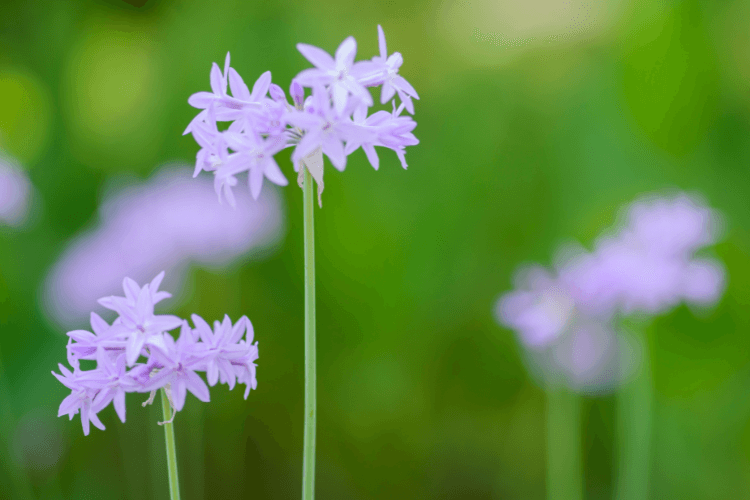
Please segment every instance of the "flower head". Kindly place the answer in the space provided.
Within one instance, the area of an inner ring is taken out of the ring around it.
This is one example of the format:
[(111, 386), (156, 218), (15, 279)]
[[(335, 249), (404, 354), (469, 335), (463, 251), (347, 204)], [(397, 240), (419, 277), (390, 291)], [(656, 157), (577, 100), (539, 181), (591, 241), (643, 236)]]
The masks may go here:
[[(328, 157), (335, 168), (344, 171), (347, 156), (361, 147), (374, 167), (378, 168), (379, 160), (374, 148), (379, 145), (394, 150), (402, 165), (406, 168), (405, 147), (419, 143), (411, 132), (417, 125), (411, 118), (398, 116), (403, 108), (414, 114), (412, 98), (419, 98), (412, 86), (398, 74), (404, 58), (398, 52), (388, 56), (382, 27), (378, 26), (380, 54), (369, 61), (354, 62), (358, 45), (353, 37), (346, 38), (337, 49), (334, 57), (322, 49), (303, 43), (297, 45), (298, 50), (314, 66), (299, 73), (290, 85), (291, 105), (280, 86), (271, 82), (271, 72), (263, 73), (250, 91), (234, 68), (230, 68), (228, 53), (223, 73), (214, 62), (210, 75), (212, 92), (199, 92), (190, 97), (189, 103), (202, 111), (189, 124), (185, 133), (191, 133), (201, 148), (196, 157), (195, 175), (204, 170), (214, 172), (216, 194), (233, 205), (233, 189), (238, 183), (237, 175), (247, 171), (250, 190), (255, 199), (259, 196), (264, 179), (283, 186), (288, 182), (272, 157), (283, 148), (296, 147), (292, 156), (295, 172), (305, 165), (318, 184), (319, 198), (322, 191), (322, 153)], [(378, 112), (368, 117), (367, 112), (374, 103), (367, 87), (383, 85), (380, 104), (384, 104), (397, 93), (402, 102), (397, 112), (394, 99), (394, 113)], [(216, 122), (233, 122), (221, 131)], [(312, 95), (305, 98), (304, 87), (312, 89)]]
[(686, 194), (670, 197), (639, 200), (627, 208), (624, 227), (608, 232), (595, 241), (593, 253), (578, 249), (564, 252), (553, 272), (538, 266), (520, 271), (517, 276), (517, 289), (504, 295), (498, 302), (497, 311), (500, 322), (516, 330), (522, 343), (545, 370), (566, 374), (567, 383), (579, 389), (601, 388), (611, 384), (614, 377), (623, 371), (611, 368), (623, 341), (615, 334), (618, 317), (635, 313), (650, 315), (662, 314), (682, 302), (700, 305), (711, 305), (719, 299), (724, 288), (724, 270), (716, 260), (692, 255), (700, 248), (715, 241), (718, 215)]
[[(93, 333), (82, 330), (69, 331), (68, 360), (74, 371), (59, 364), (60, 374), (51, 372), (72, 393), (63, 400), (58, 415), (67, 414), (71, 418), (80, 412), (84, 433), (88, 435), (91, 423), (101, 429), (105, 428), (96, 415), (111, 403), (122, 422), (126, 419), (126, 393), (131, 392), (153, 392), (160, 389), (167, 391), (169, 401), (175, 411), (183, 410), (188, 391), (201, 401), (208, 402), (210, 398), (208, 386), (197, 372), (207, 372), (209, 384), (214, 385), (220, 380), (232, 389), (237, 382), (248, 384), (244, 396), (257, 387), (255, 362), (258, 358), (257, 343), (252, 344), (253, 332), (249, 319), (244, 316), (233, 325), (228, 315), (211, 330), (203, 319), (194, 314), (195, 330), (191, 329), (188, 322), (175, 316), (158, 316), (153, 314), (153, 305), (170, 295), (159, 288), (164, 272), (142, 287), (127, 277), (123, 283), (125, 297), (104, 297), (99, 303), (121, 315), (110, 325), (95, 313), (90, 314)], [(80, 369), (79, 359), (96, 360), (96, 368), (84, 371)], [(168, 332), (180, 326), (180, 333), (177, 340)], [(145, 363), (135, 363), (142, 354), (146, 359)]]

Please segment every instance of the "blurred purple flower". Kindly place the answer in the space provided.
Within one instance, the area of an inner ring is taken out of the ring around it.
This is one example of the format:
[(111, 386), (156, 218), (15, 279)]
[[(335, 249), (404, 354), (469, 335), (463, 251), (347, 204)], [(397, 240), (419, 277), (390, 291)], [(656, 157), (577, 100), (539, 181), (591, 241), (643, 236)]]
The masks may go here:
[(32, 192), (32, 186), (26, 174), (9, 159), (0, 155), (0, 224), (16, 227), (23, 225), (27, 218), (30, 206), (30, 200)]
[(718, 214), (683, 193), (674, 197), (642, 198), (628, 207), (623, 218), (623, 226), (598, 238), (591, 253), (580, 249), (564, 252), (553, 272), (537, 266), (520, 270), (516, 277), (516, 290), (505, 294), (498, 303), (497, 312), (500, 322), (514, 329), (536, 364), (564, 376), (569, 385), (581, 390), (598, 389), (611, 385), (623, 371), (602, 360), (618, 363), (616, 353), (622, 342), (614, 332), (619, 316), (635, 313), (650, 315), (661, 315), (682, 302), (706, 307), (717, 302), (724, 290), (725, 273), (720, 263), (714, 259), (694, 256), (694, 252), (716, 241), (721, 224)]
[(172, 279), (170, 286), (178, 286), (189, 264), (194, 263), (212, 266), (222, 266), (253, 250), (256, 257), (276, 245), (282, 236), (283, 224), (280, 201), (276, 192), (266, 190), (259, 200), (253, 201), (247, 192), (240, 193), (236, 199), (241, 211), (217, 204), (211, 181), (205, 178), (193, 179), (182, 167), (162, 171), (146, 182), (123, 189), (105, 199), (100, 209), (100, 222), (97, 228), (74, 238), (47, 276), (45, 287), (46, 308), (52, 318), (66, 326), (73, 326), (87, 316), (91, 305), (100, 297), (116, 293), (125, 274), (143, 282), (164, 269)]

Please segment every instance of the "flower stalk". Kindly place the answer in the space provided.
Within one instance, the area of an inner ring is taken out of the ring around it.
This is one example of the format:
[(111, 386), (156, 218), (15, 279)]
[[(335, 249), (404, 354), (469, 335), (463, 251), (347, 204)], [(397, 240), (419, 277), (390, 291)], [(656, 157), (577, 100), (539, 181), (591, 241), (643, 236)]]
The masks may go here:
[(303, 479), (303, 500), (314, 500), (316, 425), (316, 356), (315, 323), (315, 271), (314, 248), (314, 199), (313, 178), (306, 166), (300, 164), (300, 169), (304, 171), (303, 187), (304, 247), (305, 273), (305, 397)]
[[(640, 348), (641, 357), (639, 368), (629, 381), (624, 384), (617, 394), (617, 445), (619, 459), (615, 498), (617, 500), (631, 500), (648, 498), (652, 423), (653, 383), (646, 339), (642, 332), (638, 330), (632, 333), (634, 345)], [(621, 365), (626, 368), (628, 360), (623, 358)], [(622, 373), (624, 378), (628, 373)]]
[(582, 466), (581, 399), (578, 395), (563, 387), (550, 387), (547, 391), (547, 411), (546, 418), (547, 432), (546, 436), (547, 450), (547, 499), (552, 500), (564, 499), (571, 500), (583, 500), (582, 479)]
[(161, 396), (164, 420), (163, 424), (165, 435), (170, 496), (170, 500), (180, 500), (178, 475), (177, 471), (176, 450), (173, 423), (173, 411), (171, 407), (170, 402), (165, 389), (161, 388)]

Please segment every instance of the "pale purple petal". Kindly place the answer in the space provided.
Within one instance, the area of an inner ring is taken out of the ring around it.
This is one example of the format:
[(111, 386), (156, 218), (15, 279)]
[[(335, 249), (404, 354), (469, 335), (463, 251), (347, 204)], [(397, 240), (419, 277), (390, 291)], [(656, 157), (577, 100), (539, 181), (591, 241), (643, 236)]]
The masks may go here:
[(335, 57), (335, 61), (337, 65), (341, 65), (349, 69), (353, 64), (357, 49), (356, 40), (350, 36), (341, 43), (336, 52)]
[(223, 95), (225, 88), (222, 87), (223, 82), (223, 78), (219, 67), (216, 63), (212, 63), (212, 68), (210, 74), (210, 83), (212, 91), (214, 95), (219, 96)]
[(210, 402), (210, 395), (209, 390), (202, 378), (192, 371), (188, 371), (186, 374), (186, 383), (187, 389), (201, 401), (206, 402)]
[(304, 57), (319, 69), (330, 70), (334, 69), (335, 65), (334, 59), (325, 51), (317, 47), (308, 44), (298, 43), (297, 47)]
[(186, 395), (186, 385), (185, 380), (181, 377), (177, 377), (172, 381), (171, 385), (172, 401), (174, 405), (176, 411), (181, 411), (184, 406)]
[(115, 394), (113, 403), (117, 414), (122, 422), (125, 423), (126, 419), (125, 391), (120, 390)]
[(268, 91), (269, 87), (271, 83), (271, 71), (267, 71), (261, 75), (255, 83), (253, 89), (250, 101), (258, 101), (266, 95)]
[(233, 97), (245, 101), (251, 101), (251, 96), (250, 92), (244, 81), (234, 68), (230, 68), (228, 76), (229, 84)]

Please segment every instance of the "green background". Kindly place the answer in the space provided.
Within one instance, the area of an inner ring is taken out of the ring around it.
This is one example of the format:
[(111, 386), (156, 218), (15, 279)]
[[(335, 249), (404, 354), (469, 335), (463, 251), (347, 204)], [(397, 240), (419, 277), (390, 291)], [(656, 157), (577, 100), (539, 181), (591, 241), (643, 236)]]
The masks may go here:
[[(94, 224), (106, 181), (126, 172), (145, 179), (168, 161), (192, 162), (198, 146), (181, 132), (197, 111), (186, 104), (189, 94), (209, 88), (209, 67), (231, 51), (233, 67), (250, 83), (267, 69), (282, 87), (309, 64), (294, 48), (301, 41), (332, 52), (347, 35), (358, 39), (358, 60), (377, 54), (377, 23), (386, 31), (389, 50), (403, 53), (402, 73), (421, 94), (416, 109), (418, 146), (408, 148), (406, 172), (391, 151), (382, 150), (380, 171), (374, 172), (361, 151), (352, 155), (343, 174), (327, 164), (323, 210), (316, 210), (318, 293), (318, 497), (322, 499), (538, 499), (544, 497), (544, 393), (527, 374), (514, 333), (498, 325), (492, 315), (497, 297), (510, 289), (514, 269), (523, 262), (549, 263), (558, 242), (575, 239), (586, 245), (613, 223), (619, 207), (644, 193), (669, 188), (697, 191), (726, 216), (726, 234), (712, 252), (727, 266), (729, 285), (719, 306), (699, 315), (684, 306), (644, 324), (651, 351), (655, 397), (651, 497), (662, 499), (734, 499), (750, 497), (750, 81), (750, 4), (745, 0), (624, 0), (607, 2), (534, 0), (327, 2), (165, 1), (144, 3), (5, 0), (0, 6), (0, 147), (26, 168), (38, 194), (33, 223), (23, 230), (0, 227), (0, 498), (145, 499), (167, 497), (166, 465), (159, 407), (140, 408), (142, 395), (128, 395), (128, 423), (121, 424), (110, 406), (99, 415), (108, 429), (83, 436), (79, 420), (55, 417), (66, 390), (49, 373), (65, 360), (65, 335), (46, 318), (40, 291), (46, 274), (71, 238)], [(188, 278), (195, 293), (180, 303), (163, 302), (160, 312), (209, 318), (250, 316), (259, 342), (258, 387), (245, 402), (240, 391), (214, 386), (209, 405), (190, 397), (175, 422), (183, 498), (300, 498), (303, 418), (303, 322), (302, 199), (286, 150), (277, 157), (291, 184), (282, 190), (288, 221), (285, 242), (272, 257), (216, 271), (192, 267)], [(613, 395), (584, 400), (584, 453), (587, 499), (611, 498), (616, 455)]]

